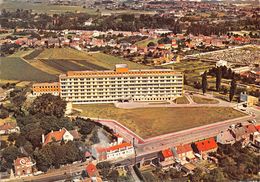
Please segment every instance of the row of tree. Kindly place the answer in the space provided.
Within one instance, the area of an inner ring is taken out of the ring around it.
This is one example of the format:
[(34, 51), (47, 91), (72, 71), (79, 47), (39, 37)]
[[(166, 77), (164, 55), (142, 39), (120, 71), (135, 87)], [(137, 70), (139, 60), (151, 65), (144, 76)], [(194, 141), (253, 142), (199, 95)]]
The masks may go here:
[[(218, 91), (219, 93), (221, 86), (221, 81), (223, 73), (222, 69), (225, 67), (218, 67), (214, 70), (213, 74), (214, 73), (216, 77), (216, 91)], [(230, 102), (232, 101), (234, 96), (236, 93), (237, 84), (236, 83), (236, 79), (233, 73), (233, 72), (229, 75), (232, 75), (232, 79), (230, 85), (229, 94), (229, 98)], [(208, 74), (206, 70), (202, 75), (202, 84), (201, 86), (203, 94), (205, 94), (207, 92), (208, 86), (207, 76)], [(224, 73), (226, 73), (225, 71)]]

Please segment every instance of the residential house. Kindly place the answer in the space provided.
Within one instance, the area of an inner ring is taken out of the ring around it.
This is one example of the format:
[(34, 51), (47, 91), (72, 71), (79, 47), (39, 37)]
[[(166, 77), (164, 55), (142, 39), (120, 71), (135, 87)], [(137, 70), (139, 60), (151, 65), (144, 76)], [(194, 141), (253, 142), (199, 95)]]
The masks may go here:
[(225, 130), (227, 131), (221, 131), (217, 136), (217, 142), (221, 144), (233, 144), (235, 143), (235, 139), (233, 135), (231, 134), (230, 130)]
[(181, 162), (182, 163), (187, 163), (185, 162), (190, 161), (194, 159), (195, 158), (192, 147), (191, 148), (191, 144), (186, 144), (184, 145), (180, 145), (176, 147), (176, 151), (177, 157)]
[(107, 147), (94, 146), (93, 149), (92, 153), (95, 158), (100, 161), (107, 160), (114, 160), (126, 158), (135, 154), (135, 150), (132, 144), (124, 141), (122, 137), (117, 135), (117, 141), (112, 143)]
[(87, 173), (90, 178), (96, 177), (100, 176), (99, 175), (98, 171), (96, 167), (93, 163), (89, 163), (86, 167), (86, 171)]
[(252, 124), (248, 124), (250, 125), (242, 126), (238, 126), (232, 129), (231, 128), (231, 133), (235, 139), (237, 141), (243, 142), (242, 143), (242, 145), (245, 146), (250, 142), (250, 135), (257, 131), (257, 128)]
[(173, 165), (175, 161), (174, 160), (174, 156), (172, 151), (169, 147), (168, 149), (166, 149), (162, 151), (159, 153), (160, 165), (163, 169), (167, 169)]
[(45, 145), (52, 142), (58, 142), (65, 141), (63, 142), (71, 141), (75, 140), (80, 139), (80, 135), (77, 130), (73, 130), (69, 131), (64, 128), (63, 128), (58, 131), (52, 131), (45, 136), (46, 135), (42, 134), (42, 141), (43, 145)]
[(218, 148), (218, 146), (214, 138), (211, 138), (207, 139), (200, 141), (194, 143), (193, 148), (194, 151), (201, 156), (201, 158), (205, 159), (207, 157), (208, 153), (212, 152), (216, 152)]
[(260, 152), (260, 131), (259, 133), (260, 129), (260, 125), (258, 126), (256, 126), (256, 130), (258, 130), (250, 134), (250, 142), (252, 147), (258, 152)]
[(18, 133), (20, 132), (20, 128), (15, 124), (17, 123), (11, 122), (8, 122), (4, 123), (4, 124), (0, 126), (0, 135), (5, 135), (13, 133)]
[(34, 166), (33, 162), (32, 162), (30, 157), (23, 157), (21, 158), (16, 158), (18, 159), (14, 160), (14, 163), (15, 175), (18, 176), (31, 175), (33, 170), (32, 171), (33, 164)]

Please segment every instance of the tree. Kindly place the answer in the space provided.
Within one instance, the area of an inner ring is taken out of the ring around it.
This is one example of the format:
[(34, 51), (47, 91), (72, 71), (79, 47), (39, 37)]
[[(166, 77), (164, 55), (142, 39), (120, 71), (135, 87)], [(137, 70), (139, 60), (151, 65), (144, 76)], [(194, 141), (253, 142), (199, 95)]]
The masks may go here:
[(100, 174), (105, 178), (107, 178), (108, 177), (111, 170), (111, 166), (112, 167), (110, 163), (105, 161), (106, 162), (101, 162), (96, 165), (97, 169), (98, 169), (100, 170)]
[(8, 146), (10, 147), (5, 148), (2, 153), (2, 156), (7, 163), (7, 167), (10, 168), (12, 168), (13, 161), (18, 157), (21, 157), (22, 155), (19, 151), (17, 147), (13, 146)]
[(156, 44), (153, 42), (149, 42), (147, 45), (147, 47), (154, 47)]
[(9, 146), (8, 145), (6, 141), (4, 140), (0, 140), (0, 150), (5, 148)]
[(204, 181), (217, 182), (222, 182), (226, 180), (222, 171), (218, 168), (215, 168), (217, 169), (212, 169), (214, 170), (210, 171), (210, 173), (205, 175), (203, 178)]
[(222, 70), (219, 66), (217, 69), (216, 78), (216, 90), (219, 91), (220, 90), (222, 75)]
[(202, 76), (202, 88), (203, 94), (205, 94), (207, 90), (208, 85), (207, 78), (207, 72), (206, 70)]
[(19, 134), (17, 133), (12, 133), (8, 136), (8, 140), (9, 142), (13, 142), (19, 138)]
[(203, 171), (199, 168), (197, 168), (194, 170), (194, 174), (189, 176), (190, 180), (193, 182), (200, 182), (201, 180), (202, 175)]
[(195, 81), (194, 84), (194, 88), (199, 89), (201, 89), (201, 83), (199, 81)]
[(183, 79), (184, 85), (188, 85), (187, 78), (186, 74), (185, 73)]
[(35, 114), (41, 114), (49, 116), (55, 116), (59, 118), (63, 116), (65, 112), (66, 106), (66, 102), (59, 97), (51, 94), (44, 94), (44, 95), (37, 97), (34, 101), (29, 109), (29, 112), (34, 115)]
[(95, 127), (95, 123), (89, 119), (85, 120), (81, 119), (77, 119), (76, 121), (76, 125), (81, 129), (79, 130), (80, 134), (87, 136), (86, 135), (90, 134)]
[(4, 119), (8, 117), (9, 115), (9, 114), (8, 110), (1, 105), (0, 106), (0, 119)]
[(229, 98), (230, 102), (231, 102), (236, 92), (236, 87), (237, 87), (235, 78), (233, 78), (231, 82), (231, 85), (229, 94)]

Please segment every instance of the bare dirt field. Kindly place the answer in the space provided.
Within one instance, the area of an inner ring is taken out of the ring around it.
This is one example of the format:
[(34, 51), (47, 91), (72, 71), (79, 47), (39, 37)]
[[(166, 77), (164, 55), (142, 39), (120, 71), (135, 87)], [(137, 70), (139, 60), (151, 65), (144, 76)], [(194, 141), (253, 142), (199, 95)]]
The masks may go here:
[(148, 138), (160, 135), (183, 130), (204, 125), (235, 118), (240, 117), (245, 115), (231, 108), (221, 107), (214, 107), (174, 108), (153, 108), (131, 109), (121, 109), (117, 108), (112, 104), (90, 104), (88, 105), (75, 105), (72, 107), (82, 110), (81, 116), (82, 115), (93, 118), (112, 119), (116, 120), (135, 132), (139, 135), (144, 138)]

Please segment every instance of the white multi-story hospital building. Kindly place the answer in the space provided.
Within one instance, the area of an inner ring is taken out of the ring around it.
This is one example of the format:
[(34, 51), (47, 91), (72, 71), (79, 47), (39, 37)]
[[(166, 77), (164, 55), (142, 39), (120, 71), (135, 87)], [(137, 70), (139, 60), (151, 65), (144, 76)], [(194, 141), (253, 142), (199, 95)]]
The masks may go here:
[[(101, 71), (69, 71), (65, 74), (59, 75), (59, 85), (60, 97), (67, 101), (77, 104), (96, 103), (111, 103), (121, 101), (170, 101), (182, 95), (183, 89), (183, 74), (170, 69), (158, 69), (136, 70), (129, 70), (126, 64), (117, 64), (115, 70)], [(41, 95), (39, 88), (33, 87), (34, 95)], [(38, 82), (37, 87), (40, 86)]]

